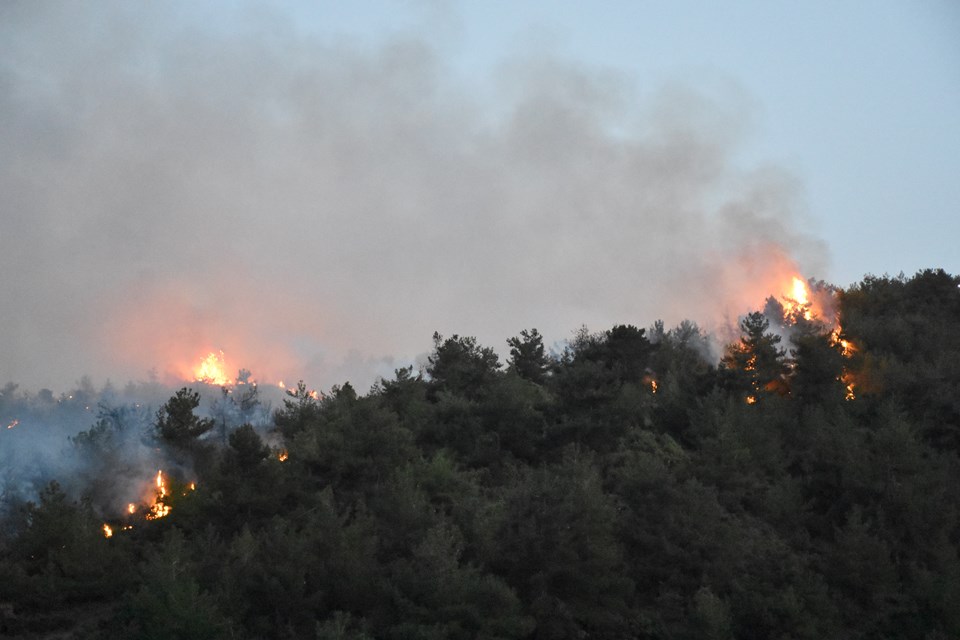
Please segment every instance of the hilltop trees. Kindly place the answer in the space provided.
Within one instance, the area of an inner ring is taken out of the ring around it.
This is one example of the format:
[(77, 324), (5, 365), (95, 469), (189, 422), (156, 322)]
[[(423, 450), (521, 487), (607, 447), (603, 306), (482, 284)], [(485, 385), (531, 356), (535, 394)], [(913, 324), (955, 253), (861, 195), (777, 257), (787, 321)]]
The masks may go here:
[(507, 343), (510, 347), (510, 369), (522, 378), (538, 384), (543, 384), (548, 373), (550, 362), (546, 355), (542, 337), (536, 328), (529, 330), (522, 330), (519, 336), (508, 339)]
[[(103, 513), (124, 462), (118, 444), (137, 429), (117, 426), (110, 412), (70, 444), (92, 460), (69, 486), (48, 485), (33, 503), (6, 505), (0, 523), (0, 635), (25, 638), (70, 634), (86, 637), (453, 639), (902, 638), (921, 640), (960, 637), (960, 460), (956, 438), (960, 351), (955, 329), (960, 305), (960, 280), (937, 271), (910, 278), (870, 278), (839, 296), (837, 331), (800, 316), (779, 324), (758, 312), (744, 317), (741, 336), (716, 367), (711, 340), (693, 323), (647, 330), (623, 324), (601, 332), (580, 331), (560, 355), (548, 354), (536, 329), (511, 337), (506, 365), (472, 337), (436, 335), (425, 370), (402, 368), (363, 395), (347, 382), (318, 395), (298, 384), (266, 428), (243, 425), (228, 434), (225, 445), (202, 416), (197, 393), (182, 388), (163, 404), (144, 441), (197, 478), (195, 492), (170, 481), (171, 512), (160, 519)], [(116, 526), (105, 538), (104, 521)]]
[(481, 393), (496, 376), (500, 365), (497, 355), (492, 348), (479, 346), (474, 337), (462, 337), (455, 335), (445, 340), (439, 333), (433, 333), (434, 351), (429, 357), (427, 372), (430, 377), (432, 389), (437, 393), (446, 392), (474, 399)]

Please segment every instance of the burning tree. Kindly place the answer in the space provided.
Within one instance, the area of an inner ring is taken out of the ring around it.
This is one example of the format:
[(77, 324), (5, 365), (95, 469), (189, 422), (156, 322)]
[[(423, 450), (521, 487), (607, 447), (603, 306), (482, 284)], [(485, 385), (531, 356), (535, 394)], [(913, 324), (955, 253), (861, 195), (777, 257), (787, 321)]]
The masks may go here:
[(746, 398), (748, 402), (755, 402), (760, 391), (786, 393), (785, 376), (787, 372), (785, 361), (785, 350), (779, 346), (781, 337), (768, 331), (771, 323), (762, 312), (751, 312), (740, 323), (742, 335), (739, 341), (729, 347), (721, 362), (721, 367), (734, 375), (734, 385), (748, 394)]

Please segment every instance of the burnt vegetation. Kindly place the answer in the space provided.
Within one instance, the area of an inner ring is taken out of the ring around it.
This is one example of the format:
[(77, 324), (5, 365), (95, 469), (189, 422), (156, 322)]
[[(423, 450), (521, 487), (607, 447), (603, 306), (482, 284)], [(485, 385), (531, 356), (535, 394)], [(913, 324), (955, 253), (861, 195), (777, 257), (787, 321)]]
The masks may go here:
[[(264, 425), (248, 423), (258, 400), (254, 389), (233, 407), (223, 395), (210, 418), (198, 415), (198, 394), (183, 388), (145, 419), (131, 420), (123, 407), (104, 407), (94, 425), (70, 441), (88, 463), (68, 477), (32, 476), (33, 497), (21, 500), (23, 481), (5, 480), (0, 527), (0, 634), (14, 638), (141, 638), (496, 639), (875, 638), (936, 640), (960, 636), (960, 278), (930, 269), (910, 278), (871, 277), (835, 294), (839, 326), (795, 317), (787, 335), (768, 311), (744, 317), (741, 336), (716, 363), (703, 332), (688, 321), (674, 328), (619, 325), (597, 334), (581, 329), (561, 353), (550, 353), (536, 329), (507, 340), (507, 361), (471, 337), (433, 335), (433, 352), (422, 372), (402, 368), (362, 396), (347, 382), (316, 398), (301, 384)], [(164, 454), (171, 470), (164, 486), (167, 515), (128, 513), (104, 489), (126, 465), (120, 444), (133, 439)], [(26, 400), (9, 384), (0, 396), (0, 415), (6, 422)]]

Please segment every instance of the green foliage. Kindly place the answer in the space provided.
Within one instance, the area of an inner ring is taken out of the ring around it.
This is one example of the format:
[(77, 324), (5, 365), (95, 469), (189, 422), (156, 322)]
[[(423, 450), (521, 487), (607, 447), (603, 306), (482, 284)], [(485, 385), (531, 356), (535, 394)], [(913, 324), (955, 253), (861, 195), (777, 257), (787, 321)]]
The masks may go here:
[(254, 428), (249, 424), (245, 424), (229, 435), (229, 445), (235, 453), (237, 465), (242, 469), (249, 469), (255, 466), (268, 456), (269, 450), (264, 444)]
[(550, 366), (550, 362), (546, 354), (543, 339), (536, 328), (529, 330), (522, 330), (520, 336), (508, 339), (507, 343), (510, 347), (510, 358), (509, 363), (510, 369), (522, 378), (541, 385), (545, 380)]
[(433, 333), (434, 351), (429, 357), (427, 370), (434, 390), (462, 395), (469, 398), (476, 398), (485, 389), (486, 385), (497, 377), (500, 364), (497, 356), (492, 349), (479, 346), (474, 337), (461, 337), (457, 335), (445, 339), (438, 333)]
[[(741, 337), (715, 368), (710, 338), (690, 321), (668, 330), (659, 322), (648, 332), (626, 324), (595, 334), (582, 329), (559, 358), (548, 357), (536, 329), (510, 339), (508, 368), (473, 338), (436, 336), (425, 376), (404, 367), (362, 396), (348, 382), (319, 397), (300, 382), (268, 425), (237, 425), (244, 405), (222, 404), (225, 440), (202, 438), (212, 424), (197, 414), (199, 395), (182, 388), (158, 412), (151, 443), (169, 460), (169, 515), (158, 520), (115, 514), (117, 487), (142, 474), (128, 450), (140, 441), (137, 415), (110, 408), (71, 444), (84, 460), (67, 491), (49, 484), (31, 504), (5, 499), (0, 517), (0, 634), (6, 637), (423, 639), (594, 638), (693, 639), (960, 638), (960, 333), (960, 279), (928, 270), (912, 278), (872, 278), (836, 295), (842, 338), (854, 346), (845, 352), (828, 326), (801, 317), (773, 324), (759, 311), (744, 318)], [(18, 402), (10, 386), (0, 392), (0, 403)], [(59, 405), (52, 397), (37, 401), (50, 413)], [(112, 538), (103, 535), (104, 521), (116, 526)], [(196, 492), (182, 484), (197, 479)]]
[(141, 587), (127, 600), (125, 620), (126, 626), (123, 636), (148, 640), (166, 640), (175, 638), (186, 640), (211, 640), (223, 636), (225, 621), (217, 609), (214, 601), (210, 594), (201, 590), (196, 580), (191, 574), (191, 566), (185, 540), (181, 533), (174, 530), (145, 562)]
[(207, 418), (198, 418), (193, 411), (199, 406), (200, 398), (199, 393), (183, 387), (156, 413), (156, 432), (162, 441), (178, 449), (189, 449), (196, 439), (214, 427), (214, 420)]
[(766, 315), (758, 311), (747, 315), (740, 323), (741, 335), (739, 342), (729, 347), (721, 362), (722, 371), (728, 374), (729, 384), (731, 388), (757, 399), (768, 393), (785, 391), (783, 382), (786, 371), (784, 362), (785, 350), (779, 346), (782, 337), (769, 331), (770, 322)]

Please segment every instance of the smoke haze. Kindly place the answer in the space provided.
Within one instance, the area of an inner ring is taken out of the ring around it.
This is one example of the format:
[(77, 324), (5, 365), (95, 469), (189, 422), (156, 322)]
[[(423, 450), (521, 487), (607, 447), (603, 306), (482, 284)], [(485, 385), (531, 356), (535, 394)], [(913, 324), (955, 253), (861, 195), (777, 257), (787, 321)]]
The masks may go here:
[(258, 380), (303, 379), (323, 389), (350, 378), (360, 388), (429, 349), (432, 331), (472, 335), (503, 353), (505, 339), (534, 326), (550, 340), (566, 339), (582, 323), (599, 330), (620, 322), (646, 326), (661, 316), (669, 325), (687, 317), (708, 326), (758, 307), (795, 267), (813, 276), (823, 271), (824, 246), (803, 230), (802, 199), (793, 178), (771, 167), (741, 168), (737, 161), (738, 147), (749, 129), (747, 101), (733, 90), (714, 96), (681, 86), (639, 87), (613, 70), (583, 68), (545, 55), (505, 60), (495, 80), (460, 78), (429, 38), (407, 34), (376, 46), (306, 35), (284, 17), (262, 9), (245, 21), (206, 28), (204, 15), (187, 15), (187, 5), (108, 3), (94, 5), (7, 2), (0, 6), (0, 310), (0, 380), (61, 389), (88, 373), (97, 381), (143, 379), (150, 369), (170, 379), (184, 379), (202, 355), (221, 348), (232, 368), (247, 367)]

